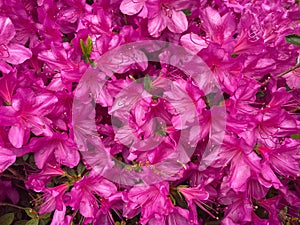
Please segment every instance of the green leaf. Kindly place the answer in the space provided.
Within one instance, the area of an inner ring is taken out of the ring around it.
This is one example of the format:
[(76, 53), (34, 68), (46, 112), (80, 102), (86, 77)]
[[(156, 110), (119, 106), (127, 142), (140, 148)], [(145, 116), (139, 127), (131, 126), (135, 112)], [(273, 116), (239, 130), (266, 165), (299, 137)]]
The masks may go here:
[(66, 167), (65, 169), (70, 176), (76, 176), (76, 173), (74, 169)]
[(85, 170), (85, 165), (81, 162), (80, 162), (77, 167), (77, 173), (81, 175)]
[(296, 34), (290, 34), (289, 36), (288, 34), (285, 38), (288, 43), (298, 46), (300, 46), (300, 36)]
[(27, 215), (31, 218), (36, 218), (37, 216), (37, 212), (34, 210), (30, 208), (25, 208), (25, 211)]
[(293, 140), (294, 139), (300, 140), (300, 134), (294, 134), (290, 136)]
[(10, 102), (6, 102), (5, 100), (4, 105), (7, 106), (11, 106), (11, 103)]
[(83, 40), (84, 39), (80, 39), (80, 45), (83, 55), (87, 57), (88, 58), (89, 58), (91, 53), (92, 53), (93, 44), (92, 40), (90, 36), (88, 36), (86, 43), (86, 45)]
[(16, 225), (25, 225), (27, 222), (27, 220), (19, 220), (21, 221), (17, 221), (13, 224)]
[(45, 221), (44, 220), (40, 220), (39, 225), (46, 225)]
[(34, 155), (30, 155), (29, 159), (29, 163), (32, 164), (34, 164), (35, 166)]
[(47, 213), (49, 214), (44, 214), (40, 216), (40, 218), (45, 219), (47, 219), (51, 217), (52, 213)]
[(89, 35), (87, 39), (86, 50), (86, 55), (89, 57), (92, 51), (93, 44), (92, 40), (90, 36)]
[(231, 56), (233, 58), (235, 58), (239, 56), (237, 53), (232, 53)]
[(190, 16), (191, 14), (191, 10), (189, 9), (185, 9), (181, 11), (187, 16)]
[(84, 41), (81, 39), (80, 40), (80, 45), (83, 55), (86, 55), (86, 49)]
[(22, 157), (24, 161), (27, 161), (28, 157), (29, 159), (29, 154), (26, 154)]
[(0, 217), (0, 224), (3, 225), (11, 225), (14, 219), (14, 213), (8, 213)]
[(28, 221), (25, 225), (38, 225), (39, 223), (39, 219), (32, 219)]
[(146, 75), (144, 79), (144, 87), (146, 91), (149, 91), (152, 85), (152, 81), (149, 75)]
[(62, 36), (62, 41), (65, 42), (69, 42), (68, 38), (65, 36), (63, 38)]
[(92, 52), (93, 47), (93, 43), (91, 38), (89, 35), (86, 41), (86, 43), (82, 40), (84, 39), (80, 39), (80, 45), (82, 52), (82, 57), (81, 57), (85, 62), (86, 63), (90, 63), (92, 67), (96, 67), (96, 63), (92, 60), (91, 61), (90, 56)]

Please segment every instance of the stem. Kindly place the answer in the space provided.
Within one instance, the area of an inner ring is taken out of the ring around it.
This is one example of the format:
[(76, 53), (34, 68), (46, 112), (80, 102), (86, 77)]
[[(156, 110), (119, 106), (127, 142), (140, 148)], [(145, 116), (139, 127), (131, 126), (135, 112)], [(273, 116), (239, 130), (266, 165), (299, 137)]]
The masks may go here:
[(211, 222), (206, 222), (205, 225), (218, 225), (221, 223), (218, 221), (209, 221)]
[(24, 179), (11, 175), (7, 174), (0, 174), (0, 177), (4, 177), (16, 180), (24, 181)]
[(124, 21), (127, 26), (128, 23), (127, 18), (125, 14), (123, 14)]
[(19, 180), (25, 181), (27, 179), (23, 178), (23, 176), (18, 173), (18, 172), (11, 168), (7, 168), (7, 170), (11, 173)]
[(300, 63), (296, 65), (283, 72), (276, 76), (278, 78), (283, 76), (289, 73), (290, 72), (294, 71), (295, 70), (300, 67)]
[(18, 209), (25, 210), (25, 208), (20, 206), (8, 203), (6, 203), (0, 202), (0, 206), (6, 206), (13, 207)]

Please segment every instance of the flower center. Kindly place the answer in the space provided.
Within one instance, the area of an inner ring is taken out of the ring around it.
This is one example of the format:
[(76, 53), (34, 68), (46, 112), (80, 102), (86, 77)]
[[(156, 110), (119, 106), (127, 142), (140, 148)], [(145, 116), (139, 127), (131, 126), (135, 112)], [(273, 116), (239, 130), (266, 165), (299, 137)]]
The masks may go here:
[(171, 18), (172, 17), (172, 13), (173, 9), (169, 6), (165, 5), (167, 4), (163, 4), (161, 5), (161, 9), (164, 13), (166, 17), (167, 16)]

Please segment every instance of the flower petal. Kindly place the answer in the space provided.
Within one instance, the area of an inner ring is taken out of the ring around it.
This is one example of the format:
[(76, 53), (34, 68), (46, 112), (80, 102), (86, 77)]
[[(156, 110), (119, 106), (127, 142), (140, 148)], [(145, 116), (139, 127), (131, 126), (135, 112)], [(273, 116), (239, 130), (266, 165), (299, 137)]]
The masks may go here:
[(32, 57), (32, 53), (31, 50), (21, 45), (17, 44), (11, 44), (7, 47), (9, 48), (9, 52), (10, 56), (9, 57), (5, 59), (5, 61), (14, 65), (17, 65), (22, 63), (28, 59)]
[(181, 33), (187, 30), (188, 26), (188, 22), (186, 17), (184, 13), (181, 11), (177, 11), (173, 10), (172, 13), (171, 19), (168, 21), (168, 25), (167, 25), (170, 31), (176, 33)]
[(141, 11), (145, 4), (145, 0), (123, 0), (121, 3), (120, 8), (121, 12), (128, 15), (133, 15)]
[(21, 148), (23, 146), (25, 130), (24, 129), (20, 124), (16, 124), (10, 128), (8, 136), (10, 141), (13, 146), (17, 148)]
[(4, 148), (0, 146), (0, 173), (1, 173), (7, 169), (8, 167), (14, 163), (16, 159), (16, 155), (11, 151), (8, 149)]
[(167, 26), (165, 17), (160, 13), (160, 14), (159, 14), (153, 18), (148, 20), (148, 31), (150, 35), (154, 37), (158, 37), (160, 34), (166, 27)]
[(7, 17), (0, 17), (0, 45), (3, 44), (8, 44), (10, 41), (14, 36), (16, 32), (13, 24), (11, 20)]

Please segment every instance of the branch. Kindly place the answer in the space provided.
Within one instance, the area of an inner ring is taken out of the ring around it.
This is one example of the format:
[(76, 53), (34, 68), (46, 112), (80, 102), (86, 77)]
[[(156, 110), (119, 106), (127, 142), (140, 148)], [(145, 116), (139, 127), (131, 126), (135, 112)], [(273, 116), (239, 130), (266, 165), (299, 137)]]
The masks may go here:
[(20, 206), (8, 203), (6, 203), (0, 202), (0, 206), (6, 206), (13, 207), (18, 209), (25, 210), (25, 208)]
[(15, 170), (9, 167), (8, 169), (7, 167), (7, 171), (8, 171), (14, 175), (14, 176), (20, 180), (25, 181), (26, 179)]
[(294, 71), (295, 70), (300, 67), (300, 63), (298, 64), (293, 67), (292, 67), (285, 71), (276, 76), (278, 78), (279, 78), (289, 73), (290, 72)]
[(16, 180), (24, 181), (24, 179), (22, 178), (7, 174), (0, 174), (0, 177), (4, 177)]

